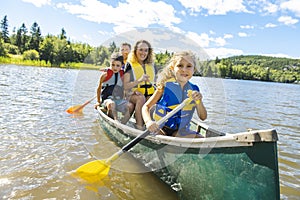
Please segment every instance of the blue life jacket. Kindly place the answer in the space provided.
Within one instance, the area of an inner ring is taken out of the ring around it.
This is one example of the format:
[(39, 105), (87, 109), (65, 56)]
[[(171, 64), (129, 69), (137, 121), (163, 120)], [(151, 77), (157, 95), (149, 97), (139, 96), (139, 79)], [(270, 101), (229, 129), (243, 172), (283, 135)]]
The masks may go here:
[[(155, 111), (153, 116), (155, 120), (158, 120), (164, 116), (188, 97), (188, 90), (193, 90), (200, 91), (197, 85), (195, 85), (189, 82), (184, 86), (183, 91), (181, 88), (180, 84), (176, 82), (167, 82), (165, 88), (164, 87), (164, 92), (160, 100), (157, 102)], [(189, 105), (185, 106), (185, 107), (170, 118), (168, 120), (164, 125), (172, 129), (177, 130), (183, 128), (188, 128), (194, 112), (195, 108), (195, 103), (193, 100)]]

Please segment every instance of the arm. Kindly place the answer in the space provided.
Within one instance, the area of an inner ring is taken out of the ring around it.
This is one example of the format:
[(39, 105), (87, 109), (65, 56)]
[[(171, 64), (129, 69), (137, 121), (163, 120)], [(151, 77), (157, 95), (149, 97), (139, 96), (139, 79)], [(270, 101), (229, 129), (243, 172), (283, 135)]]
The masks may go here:
[(147, 81), (149, 78), (149, 76), (145, 74), (141, 76), (138, 80), (130, 81), (130, 73), (128, 72), (124, 74), (124, 88), (125, 90), (129, 90), (136, 86), (140, 83), (144, 81)]
[(136, 84), (137, 86), (139, 82), (136, 80), (135, 80), (131, 82), (130, 81), (130, 73), (128, 72), (127, 71), (124, 75), (124, 88), (125, 90), (129, 90), (136, 86)]
[[(140, 83), (144, 81), (145, 81), (149, 80), (149, 76), (147, 74), (143, 74), (139, 79), (132, 81), (131, 80), (131, 73), (134, 73), (130, 70), (132, 70), (132, 67), (130, 63), (126, 63), (124, 76), (124, 90), (129, 90), (133, 88), (139, 84)], [(141, 69), (142, 71), (142, 68)]]
[(100, 77), (99, 84), (97, 90), (97, 98), (96, 96), (97, 103), (95, 105), (95, 109), (96, 109), (98, 108), (96, 107), (101, 105), (101, 96), (102, 88), (102, 84), (105, 79), (107, 75), (106, 71), (105, 73), (103, 73)]
[[(192, 96), (193, 100), (196, 101), (196, 107), (197, 112), (198, 116), (201, 120), (205, 120), (207, 117), (207, 112), (202, 100), (203, 98), (202, 94), (201, 93), (197, 91), (193, 91)], [(197, 103), (198, 100), (199, 103)]]
[(149, 131), (154, 132), (158, 130), (159, 128), (158, 124), (154, 121), (152, 121), (152, 119), (150, 115), (150, 109), (158, 102), (161, 97), (163, 93), (163, 90), (156, 90), (146, 103), (143, 105), (142, 110), (142, 115), (147, 128)]

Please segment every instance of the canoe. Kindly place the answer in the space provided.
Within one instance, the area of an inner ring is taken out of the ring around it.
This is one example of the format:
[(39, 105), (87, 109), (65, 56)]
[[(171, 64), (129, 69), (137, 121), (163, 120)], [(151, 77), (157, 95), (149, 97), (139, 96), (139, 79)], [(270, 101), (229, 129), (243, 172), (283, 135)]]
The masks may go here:
[[(262, 130), (254, 130), (236, 133), (225, 133), (213, 129), (199, 120), (193, 119), (191, 122), (191, 129), (197, 131), (205, 137), (203, 138), (182, 138), (151, 134), (145, 138), (130, 150), (130, 153), (141, 162), (174, 190), (177, 192), (179, 199), (231, 199), (261, 199), (271, 200), (280, 199), (279, 175), (278, 168), (277, 145), (278, 138), (276, 130), (272, 129)], [(99, 119), (100, 125), (108, 136), (120, 147), (124, 146), (132, 139), (139, 135), (141, 131), (134, 128), (131, 121), (125, 125), (113, 120), (109, 117), (98, 107)]]

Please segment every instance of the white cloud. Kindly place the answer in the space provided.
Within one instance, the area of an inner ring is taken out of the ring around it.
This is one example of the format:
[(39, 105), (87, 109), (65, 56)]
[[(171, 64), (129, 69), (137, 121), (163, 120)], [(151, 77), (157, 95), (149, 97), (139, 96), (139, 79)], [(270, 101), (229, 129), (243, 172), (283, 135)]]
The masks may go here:
[(104, 23), (113, 24), (116, 26), (114, 30), (117, 32), (134, 28), (135, 27), (146, 28), (153, 24), (162, 26), (167, 27), (172, 27), (176, 24), (181, 22), (181, 19), (175, 16), (175, 10), (172, 5), (169, 5), (161, 1), (155, 2), (148, 0), (127, 0), (124, 2), (119, 2), (117, 7), (114, 7), (96, 0), (81, 0), (79, 4), (63, 3), (57, 4), (57, 7), (62, 8), (75, 15), (86, 20), (99, 23)]
[(87, 40), (91, 40), (93, 39), (89, 36), (85, 34), (83, 34), (83, 38), (85, 38)]
[(209, 32), (211, 35), (215, 35), (216, 33), (214, 31), (210, 30)]
[(183, 10), (179, 12), (181, 15), (186, 16), (186, 12)]
[[(261, 53), (260, 55), (268, 56), (273, 57), (288, 58), (292, 58), (294, 57), (288, 56), (290, 55), (280, 53), (274, 54), (265, 54)], [(297, 59), (297, 58), (293, 58), (295, 59)]]
[(279, 8), (278, 4), (272, 3), (271, 4), (270, 0), (248, 0), (244, 2), (246, 2), (253, 12), (254, 13), (258, 13), (256, 12), (263, 14), (261, 15), (266, 15), (273, 14), (277, 12), (278, 12)]
[(282, 23), (285, 23), (283, 24), (290, 26), (288, 25), (293, 25), (297, 23), (298, 23), (299, 20), (297, 19), (295, 19), (289, 16), (282, 16), (278, 18), (278, 21)]
[(36, 7), (40, 7), (46, 5), (50, 5), (51, 4), (51, 0), (22, 0), (23, 2), (30, 3), (34, 4)]
[[(203, 48), (207, 48), (212, 45), (210, 44), (212, 43), (216, 46), (221, 47), (226, 45), (227, 43), (226, 39), (230, 39), (233, 38), (233, 35), (229, 34), (224, 34), (223, 37), (212, 37), (205, 33), (197, 34), (199, 33), (192, 32), (188, 32), (186, 33), (182, 33), (184, 34), (188, 37), (195, 41)], [(210, 34), (213, 35), (215, 34)]]
[(243, 0), (208, 0), (204, 1), (197, 0), (199, 1), (185, 0), (179, 0), (179, 1), (185, 8), (189, 9), (193, 12), (199, 12), (203, 9), (207, 10), (208, 14), (211, 15), (223, 15), (229, 12), (234, 12), (238, 13), (243, 12), (249, 13), (249, 12), (243, 4)]
[(296, 14), (299, 18), (300, 16), (300, 1), (298, 0), (291, 0), (284, 2), (279, 6), (283, 9), (289, 10), (295, 13), (295, 16)]
[(198, 45), (199, 45), (203, 48), (208, 47), (211, 39), (210, 38), (208, 34), (204, 33), (203, 33), (199, 35), (198, 33), (193, 32), (189, 32), (186, 34), (188, 38), (190, 38), (198, 43)]
[(271, 13), (275, 13), (279, 10), (277, 5), (273, 4), (269, 2), (266, 2), (266, 4), (263, 9), (264, 11), (268, 11), (266, 12), (273, 14)]
[(238, 35), (240, 37), (247, 37), (248, 36), (247, 33), (241, 32), (239, 32)]
[(214, 39), (214, 43), (215, 42), (217, 46), (225, 46), (226, 44), (226, 40), (225, 39), (221, 37), (218, 37)]
[(109, 35), (113, 34), (112, 33), (104, 31), (99, 30), (98, 32), (99, 34), (104, 36)]
[(265, 25), (265, 28), (273, 28), (277, 27), (277, 25), (272, 23), (269, 23)]
[(229, 34), (224, 34), (224, 39), (229, 39), (233, 38), (233, 35)]
[(232, 56), (241, 55), (243, 54), (243, 51), (238, 49), (222, 48), (206, 48), (205, 51), (207, 52), (211, 59), (215, 59), (216, 57), (220, 58), (224, 58)]
[(254, 26), (248, 25), (241, 25), (240, 28), (245, 29), (254, 29)]

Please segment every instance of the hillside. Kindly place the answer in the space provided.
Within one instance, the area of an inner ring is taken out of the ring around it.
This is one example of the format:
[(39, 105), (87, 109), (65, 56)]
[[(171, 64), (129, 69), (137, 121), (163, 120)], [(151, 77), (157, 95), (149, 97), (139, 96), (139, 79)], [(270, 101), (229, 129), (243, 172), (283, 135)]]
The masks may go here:
[(300, 83), (300, 59), (283, 58), (266, 56), (254, 55), (243, 55), (239, 56), (234, 56), (226, 58), (220, 59), (216, 58), (215, 60), (208, 61), (203, 64), (201, 68), (201, 75), (206, 76), (213, 77), (230, 78), (237, 79), (254, 80), (269, 81), (289, 83)]

